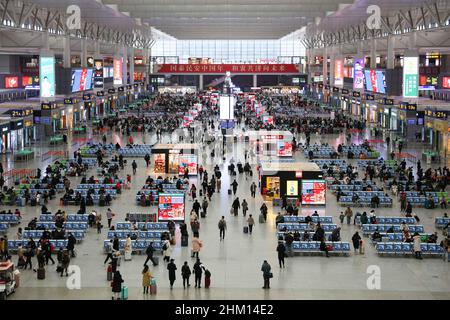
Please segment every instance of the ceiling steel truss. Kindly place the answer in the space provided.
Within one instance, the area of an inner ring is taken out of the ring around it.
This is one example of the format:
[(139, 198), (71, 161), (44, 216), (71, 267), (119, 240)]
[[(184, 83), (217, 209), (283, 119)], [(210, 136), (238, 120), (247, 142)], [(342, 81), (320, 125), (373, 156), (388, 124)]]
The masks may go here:
[(129, 32), (125, 32), (109, 28), (85, 21), (81, 21), (81, 29), (70, 30), (66, 24), (69, 15), (59, 10), (42, 8), (34, 4), (15, 0), (0, 0), (0, 18), (1, 16), (0, 30), (11, 30), (41, 32), (47, 32), (51, 35), (58, 36), (68, 36), (79, 39), (87, 39), (106, 44), (115, 45), (120, 45), (142, 49), (150, 49), (154, 42), (151, 36), (151, 32), (149, 28), (135, 28)]

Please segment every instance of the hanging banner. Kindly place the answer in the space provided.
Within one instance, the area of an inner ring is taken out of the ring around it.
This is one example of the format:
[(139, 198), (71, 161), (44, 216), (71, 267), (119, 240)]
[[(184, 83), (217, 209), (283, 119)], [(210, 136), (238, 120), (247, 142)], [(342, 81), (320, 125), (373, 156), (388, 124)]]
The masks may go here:
[(344, 83), (343, 78), (343, 60), (335, 60), (334, 80), (334, 84), (337, 86), (343, 86)]
[(94, 88), (99, 89), (103, 89), (104, 85), (104, 81), (103, 64), (103, 59), (95, 59), (94, 62)]
[(39, 64), (40, 76), (40, 98), (51, 98), (55, 96), (55, 57), (42, 57), (41, 55)]
[(114, 85), (122, 85), (122, 60), (120, 59), (114, 59), (113, 68), (114, 68), (113, 75), (114, 81)]
[(409, 57), (405, 56), (403, 62), (403, 97), (410, 98), (418, 98), (418, 91), (419, 69), (419, 60), (418, 56), (413, 57)]
[(272, 74), (298, 74), (299, 72), (297, 65), (293, 64), (162, 64), (160, 65), (155, 65), (155, 73), (166, 73), (170, 74), (177, 73), (200, 74), (204, 73), (217, 74), (222, 74), (228, 71), (232, 73)]
[(353, 72), (354, 70), (353, 79), (353, 88), (356, 89), (363, 89), (364, 87), (364, 59), (355, 59), (354, 63), (354, 67)]

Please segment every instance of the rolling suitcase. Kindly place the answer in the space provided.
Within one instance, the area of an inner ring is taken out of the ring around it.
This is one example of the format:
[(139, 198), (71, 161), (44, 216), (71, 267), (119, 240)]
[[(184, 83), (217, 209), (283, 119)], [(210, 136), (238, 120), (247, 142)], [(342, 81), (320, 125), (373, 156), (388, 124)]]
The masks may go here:
[(125, 261), (131, 261), (132, 259), (131, 255), (131, 251), (125, 251), (124, 258)]
[(154, 266), (157, 266), (159, 263), (159, 257), (155, 256), (154, 255), (153, 260)]
[(205, 289), (209, 289), (210, 287), (211, 279), (209, 277), (205, 277), (205, 283), (204, 285)]
[(156, 281), (155, 279), (151, 279), (150, 286), (150, 293), (151, 295), (156, 294), (157, 294), (157, 288)]
[(199, 191), (199, 196), (202, 197), (203, 195), (203, 191), (201, 188)]
[(232, 190), (230, 189), (228, 189), (228, 195), (231, 195), (232, 194)]
[(262, 214), (260, 214), (259, 217), (259, 223), (265, 223), (264, 215)]
[(121, 293), (121, 300), (127, 300), (128, 298), (128, 287), (126, 286), (122, 286)]
[(188, 236), (182, 236), (181, 239), (181, 246), (183, 247), (187, 247), (188, 245)]
[(45, 278), (45, 268), (38, 268), (37, 271), (37, 279), (40, 280), (44, 280)]
[(112, 281), (113, 279), (112, 266), (110, 265), (108, 265), (107, 272), (107, 281)]
[(206, 216), (205, 212), (203, 211), (199, 214), (201, 214), (201, 218), (205, 218)]
[(246, 234), (247, 234), (249, 230), (248, 226), (244, 226), (243, 228), (243, 232)]

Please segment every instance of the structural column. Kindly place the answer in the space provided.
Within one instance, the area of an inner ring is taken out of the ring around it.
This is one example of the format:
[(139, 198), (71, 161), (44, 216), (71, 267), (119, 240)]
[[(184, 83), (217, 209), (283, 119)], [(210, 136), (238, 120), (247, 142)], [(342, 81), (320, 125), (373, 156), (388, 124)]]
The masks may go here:
[(204, 88), (203, 89), (204, 85), (204, 76), (205, 75), (201, 74), (199, 76), (199, 90), (203, 90)]
[(372, 69), (376, 69), (376, 39), (372, 38), (371, 40), (370, 53), (370, 68)]
[(128, 52), (127, 47), (123, 47), (122, 50), (122, 59), (123, 57), (122, 64), (122, 84), (125, 85), (127, 84), (127, 66)]
[[(324, 48), (323, 51), (323, 66), (322, 70), (323, 78), (323, 84), (325, 85), (329, 84), (328, 77), (327, 79), (328, 69), (328, 63), (327, 65), (328, 55), (327, 48)], [(330, 74), (330, 79), (331, 77), (331, 72)]]
[[(333, 49), (334, 48), (331, 48), (330, 55), (330, 76), (328, 85), (333, 86), (334, 86), (335, 82), (334, 83), (335, 67), (335, 57), (336, 59), (335, 53)], [(325, 61), (324, 63), (326, 63)]]
[(87, 43), (85, 38), (81, 39), (81, 53), (80, 57), (81, 61), (81, 67), (86, 68), (87, 66)]
[(129, 61), (130, 67), (129, 71), (130, 77), (130, 84), (134, 84), (134, 57), (135, 53), (134, 48), (130, 48), (129, 53)]
[(258, 86), (257, 79), (257, 74), (254, 74), (253, 77), (253, 87), (257, 87)]
[(394, 69), (395, 55), (394, 49), (395, 45), (395, 37), (394, 39), (393, 35), (389, 35), (387, 39), (387, 69)]
[(66, 35), (63, 39), (64, 50), (63, 55), (63, 67), (66, 68), (70, 68), (71, 66), (71, 47), (70, 36)]

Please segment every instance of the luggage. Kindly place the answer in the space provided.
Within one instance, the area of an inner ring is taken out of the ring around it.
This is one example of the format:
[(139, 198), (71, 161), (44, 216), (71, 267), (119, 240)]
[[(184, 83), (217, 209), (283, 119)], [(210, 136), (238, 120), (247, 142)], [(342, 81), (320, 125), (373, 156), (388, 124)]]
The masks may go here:
[(203, 191), (201, 188), (199, 191), (199, 196), (202, 197), (203, 195)]
[(259, 217), (259, 223), (265, 223), (265, 220), (263, 214), (260, 214)]
[(246, 234), (247, 234), (249, 230), (248, 226), (244, 226), (243, 228), (243, 232)]
[(232, 190), (230, 189), (228, 189), (228, 195), (231, 195), (232, 194)]
[(31, 206), (36, 206), (36, 199), (31, 199)]
[(63, 271), (62, 264), (63, 263), (58, 262), (56, 270), (57, 273), (59, 273)]
[(24, 205), (24, 199), (20, 197), (19, 196), (16, 200), (16, 206), (23, 207)]
[(127, 300), (128, 298), (128, 287), (126, 286), (122, 286), (121, 293), (121, 300)]
[(206, 213), (203, 211), (201, 213), (200, 212), (201, 218), (205, 218), (206, 217)]
[(150, 284), (150, 294), (155, 294), (157, 293), (157, 289), (156, 280), (153, 278), (152, 277)]
[(111, 281), (113, 280), (112, 265), (108, 265), (107, 272), (107, 281)]
[(40, 280), (44, 280), (45, 278), (45, 268), (38, 268), (37, 271), (37, 279)]
[(129, 251), (125, 251), (124, 258), (125, 261), (130, 261), (132, 260), (131, 253), (133, 252)]
[(181, 246), (183, 247), (187, 247), (188, 245), (188, 236), (182, 236), (181, 239)]
[(204, 286), (207, 290), (210, 286), (211, 280), (209, 277), (205, 277), (205, 282)]
[(153, 260), (154, 266), (160, 265), (159, 264), (159, 257), (155, 256), (153, 256)]

